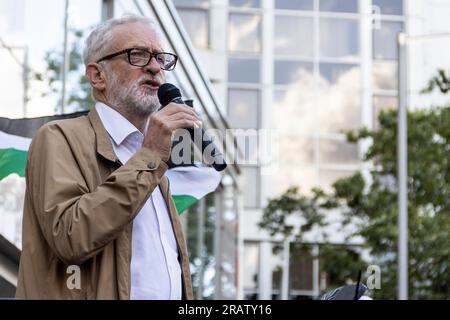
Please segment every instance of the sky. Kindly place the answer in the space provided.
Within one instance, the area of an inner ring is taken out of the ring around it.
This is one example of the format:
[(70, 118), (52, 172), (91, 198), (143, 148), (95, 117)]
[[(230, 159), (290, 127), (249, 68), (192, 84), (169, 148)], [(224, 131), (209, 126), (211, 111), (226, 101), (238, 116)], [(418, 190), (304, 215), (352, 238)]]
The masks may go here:
[[(51, 50), (57, 50), (62, 51), (63, 45), (64, 8), (65, 1), (59, 0), (19, 0), (15, 1), (7, 0), (0, 0), (0, 38), (9, 46), (19, 47), (14, 51), (17, 58), (22, 62), (24, 61), (24, 46), (28, 47), (29, 67), (33, 70), (39, 72), (45, 70), (45, 64), (44, 59), (45, 53)], [(16, 118), (24, 116), (23, 107), (23, 92), (22, 69), (4, 48), (0, 52), (0, 86), (8, 89), (9, 94), (0, 96), (0, 116)], [(80, 29), (85, 29), (100, 21), (101, 13), (101, 0), (71, 0), (69, 8), (69, 27)], [(40, 98), (41, 93), (46, 89), (41, 85), (33, 83), (30, 90), (31, 100), (27, 105), (26, 116), (30, 117), (54, 114), (56, 98)]]

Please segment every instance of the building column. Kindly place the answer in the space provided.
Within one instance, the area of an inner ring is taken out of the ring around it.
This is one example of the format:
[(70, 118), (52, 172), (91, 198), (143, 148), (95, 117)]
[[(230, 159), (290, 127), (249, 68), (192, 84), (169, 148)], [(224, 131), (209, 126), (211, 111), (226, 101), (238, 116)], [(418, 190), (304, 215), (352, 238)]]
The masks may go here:
[(281, 295), (281, 300), (288, 300), (289, 298), (289, 275), (290, 253), (290, 242), (286, 239), (283, 244), (283, 265), (282, 274)]
[(259, 266), (258, 287), (259, 288), (258, 299), (261, 300), (270, 300), (272, 293), (272, 272), (271, 268), (272, 264), (271, 265), (272, 257), (272, 246), (271, 242), (265, 241), (260, 242)]
[[(379, 17), (374, 14), (372, 9), (371, 0), (360, 0), (360, 34), (359, 38), (361, 51), (360, 52), (361, 80), (361, 125), (371, 130), (374, 126), (373, 113), (372, 70), (372, 34), (374, 23), (377, 25)], [(362, 163), (362, 174), (366, 183), (366, 189), (370, 186), (372, 182), (370, 171), (373, 165), (371, 162)], [(371, 142), (367, 139), (359, 142), (359, 158), (361, 159), (371, 146)]]
[(102, 5), (101, 20), (104, 21), (110, 19), (114, 17), (114, 0), (102, 0)]

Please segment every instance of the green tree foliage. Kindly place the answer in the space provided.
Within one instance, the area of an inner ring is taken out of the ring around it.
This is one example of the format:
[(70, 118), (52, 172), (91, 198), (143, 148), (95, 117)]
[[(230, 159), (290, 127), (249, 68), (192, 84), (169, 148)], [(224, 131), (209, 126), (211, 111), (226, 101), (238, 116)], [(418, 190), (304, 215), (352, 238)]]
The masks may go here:
[[(84, 74), (84, 66), (82, 45), (83, 31), (70, 29), (69, 34), (73, 40), (68, 49), (69, 53), (68, 73), (66, 77), (67, 107), (66, 112), (72, 112), (90, 109), (94, 104), (91, 94), (90, 85)], [(47, 65), (44, 73), (34, 73), (32, 76), (35, 80), (43, 82), (48, 89), (42, 94), (43, 96), (54, 95), (58, 96), (58, 106), (55, 111), (59, 113), (61, 103), (62, 81), (63, 55), (62, 50), (52, 50), (47, 52), (44, 59)]]
[[(363, 159), (371, 164), (369, 179), (365, 179), (361, 171), (335, 182), (330, 192), (326, 193), (319, 189), (314, 189), (311, 196), (306, 196), (299, 193), (297, 188), (291, 188), (278, 198), (270, 200), (259, 226), (274, 235), (294, 236), (300, 242), (304, 241), (305, 233), (312, 230), (323, 233), (323, 243), (320, 247), (321, 270), (328, 273), (329, 287), (341, 286), (348, 277), (356, 279), (358, 268), (364, 272), (369, 264), (378, 264), (381, 269), (381, 290), (373, 290), (374, 298), (396, 299), (397, 271), (397, 221), (398, 217), (397, 190), (397, 159), (396, 155), (397, 115), (396, 110), (386, 110), (379, 115), (379, 128), (376, 132), (365, 129), (347, 134), (348, 140), (355, 143), (370, 138), (371, 144)], [(441, 107), (408, 112), (408, 191), (409, 239), (409, 277), (410, 299), (450, 299), (450, 105)], [(344, 228), (350, 224), (353, 228), (348, 238), (358, 237), (363, 240), (363, 245), (359, 250), (354, 248), (343, 249), (330, 243), (325, 227), (330, 224), (328, 216), (337, 211), (341, 212), (342, 218), (338, 223), (340, 228)], [(426, 90), (428, 92), (438, 88), (442, 93), (447, 93), (449, 86), (449, 79), (442, 70), (431, 80)], [(298, 216), (303, 223), (298, 226), (291, 223), (290, 216)], [(361, 256), (361, 250), (366, 250), (370, 259), (364, 262)]]

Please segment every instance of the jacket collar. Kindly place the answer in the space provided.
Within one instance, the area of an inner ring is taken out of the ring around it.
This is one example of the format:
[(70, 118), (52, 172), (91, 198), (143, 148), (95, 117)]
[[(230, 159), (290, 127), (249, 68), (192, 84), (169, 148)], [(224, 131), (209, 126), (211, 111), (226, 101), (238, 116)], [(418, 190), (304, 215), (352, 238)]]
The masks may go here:
[(96, 137), (96, 148), (97, 152), (105, 158), (113, 162), (117, 162), (119, 160), (115, 153), (114, 153), (112, 144), (108, 134), (103, 124), (95, 107), (92, 107), (88, 114), (88, 117), (94, 130)]
[(127, 139), (131, 135), (137, 133), (143, 137), (142, 133), (127, 119), (117, 111), (105, 104), (98, 101), (95, 105), (96, 110), (104, 127), (109, 135), (114, 141), (116, 145), (121, 145), (125, 139)]

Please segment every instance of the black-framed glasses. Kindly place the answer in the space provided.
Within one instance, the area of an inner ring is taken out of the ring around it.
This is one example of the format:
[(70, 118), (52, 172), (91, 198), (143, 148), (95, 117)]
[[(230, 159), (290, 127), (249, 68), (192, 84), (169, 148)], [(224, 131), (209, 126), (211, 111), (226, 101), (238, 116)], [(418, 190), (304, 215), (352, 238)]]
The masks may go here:
[(156, 53), (152, 53), (145, 49), (141, 48), (129, 48), (124, 50), (108, 55), (98, 60), (97, 63), (107, 60), (111, 59), (122, 54), (127, 53), (128, 61), (131, 65), (138, 67), (144, 67), (148, 65), (154, 56), (161, 69), (168, 71), (172, 71), (175, 67), (178, 59), (177, 55), (171, 53), (161, 52)]

